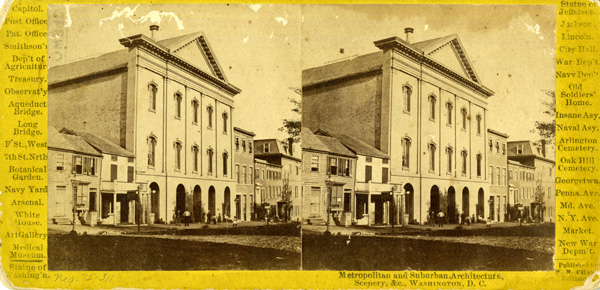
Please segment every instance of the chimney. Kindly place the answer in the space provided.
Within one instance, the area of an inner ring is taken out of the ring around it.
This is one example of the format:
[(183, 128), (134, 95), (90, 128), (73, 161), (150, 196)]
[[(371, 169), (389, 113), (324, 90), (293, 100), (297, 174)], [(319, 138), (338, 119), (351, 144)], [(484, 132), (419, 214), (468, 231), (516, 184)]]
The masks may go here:
[(155, 39), (154, 31), (158, 31), (159, 30), (159, 26), (157, 25), (150, 25), (151, 37), (153, 39)]
[(541, 142), (541, 152), (543, 157), (546, 157), (546, 140), (542, 139)]
[(410, 44), (412, 41), (412, 35), (414, 31), (414, 29), (409, 27), (408, 27), (404, 29), (406, 36), (406, 42)]

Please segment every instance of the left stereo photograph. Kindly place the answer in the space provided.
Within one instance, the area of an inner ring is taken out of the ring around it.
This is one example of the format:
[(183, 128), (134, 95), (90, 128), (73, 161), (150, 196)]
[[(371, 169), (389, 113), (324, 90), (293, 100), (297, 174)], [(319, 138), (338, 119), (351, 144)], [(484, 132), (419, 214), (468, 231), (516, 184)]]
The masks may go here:
[(48, 10), (48, 262), (50, 270), (73, 271), (238, 270), (299, 270), (301, 266), (301, 161), (300, 157), (301, 9), (300, 5), (222, 5), (49, 5)]

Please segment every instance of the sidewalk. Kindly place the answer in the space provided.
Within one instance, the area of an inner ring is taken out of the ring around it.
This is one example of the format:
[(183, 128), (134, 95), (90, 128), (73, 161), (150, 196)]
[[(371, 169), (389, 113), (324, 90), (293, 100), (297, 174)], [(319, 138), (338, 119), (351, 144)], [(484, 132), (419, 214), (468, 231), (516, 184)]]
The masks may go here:
[[(84, 225), (76, 225), (75, 230), (79, 235), (84, 233), (92, 235), (104, 234), (119, 235), (124, 232), (138, 232), (138, 224), (120, 224), (116, 226), (112, 225), (98, 225), (93, 227)], [(154, 224), (152, 225), (142, 224), (139, 231), (144, 232), (156, 230), (173, 229), (179, 230), (188, 229), (213, 228), (219, 229), (220, 228), (232, 228), (234, 223), (224, 223), (218, 224), (192, 223), (186, 227), (183, 223), (177, 227), (175, 224)], [(72, 231), (73, 227), (72, 225), (58, 224), (54, 224), (48, 223), (48, 233), (68, 233)], [(238, 222), (236, 227), (262, 226), (266, 225), (266, 222), (260, 221), (244, 221), (242, 222)], [(275, 225), (280, 223), (272, 223), (271, 221), (270, 225)]]
[[(433, 226), (429, 225), (394, 225), (394, 232), (398, 233), (407, 232), (432, 231), (447, 231), (454, 230), (460, 227), (463, 230), (473, 230), (489, 228), (504, 228), (519, 227), (519, 223), (511, 222), (497, 222), (489, 225), (489, 227), (484, 223), (477, 223), (469, 225), (447, 224), (440, 228), (437, 224)], [(329, 230), (334, 236), (338, 233), (345, 235), (350, 235), (358, 233), (362, 235), (371, 235), (392, 233), (392, 229), (391, 225), (371, 226), (372, 227), (362, 226), (349, 226), (351, 227), (338, 226), (331, 224)], [(303, 224), (302, 226), (303, 234), (307, 234), (324, 233), (327, 229), (327, 225), (309, 225)], [(528, 224), (524, 223), (521, 226), (525, 227), (529, 226), (540, 225), (539, 223), (532, 223)]]

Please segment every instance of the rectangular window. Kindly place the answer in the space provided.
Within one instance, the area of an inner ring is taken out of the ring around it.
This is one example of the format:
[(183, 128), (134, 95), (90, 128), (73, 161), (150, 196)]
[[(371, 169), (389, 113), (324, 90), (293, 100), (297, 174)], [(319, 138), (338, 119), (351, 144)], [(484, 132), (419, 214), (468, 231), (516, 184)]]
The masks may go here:
[(517, 145), (517, 154), (523, 154), (523, 145)]
[(249, 167), (248, 174), (249, 172), (249, 183), (252, 184), (254, 183), (253, 178), (253, 172), (254, 172), (252, 167)]
[(490, 166), (489, 170), (490, 180), (491, 184), (494, 184), (494, 177), (493, 179), (494, 173), (493, 174), (494, 167), (492, 166)]
[(370, 162), (368, 163), (372, 162), (372, 157), (367, 156), (366, 158), (366, 162)]
[(98, 189), (94, 188), (90, 188), (89, 199), (89, 211), (96, 211), (96, 190)]
[(118, 159), (118, 157), (114, 155), (111, 156), (111, 161), (117, 161)]
[(73, 168), (73, 172), (77, 174), (83, 174), (83, 161), (81, 156), (74, 156), (73, 160), (74, 158), (73, 164), (74, 164)]
[(112, 164), (111, 167), (111, 181), (117, 180), (118, 175), (117, 170), (118, 172), (118, 166), (114, 164)]
[(346, 212), (350, 212), (351, 210), (351, 190), (349, 189), (344, 189), (344, 206), (343, 210)]
[(387, 167), (383, 167), (382, 170), (382, 183), (388, 183), (389, 173), (389, 169)]
[(329, 159), (329, 168), (328, 172), (332, 175), (337, 175), (338, 169), (337, 158), (331, 157)]
[(501, 185), (502, 181), (501, 183), (500, 174), (501, 174), (500, 172), (500, 168), (498, 167), (496, 168), (497, 176), (497, 180), (498, 178), (497, 183), (499, 185)]
[(318, 172), (319, 170), (319, 156), (317, 156), (313, 155), (312, 157), (311, 155), (311, 171), (314, 172)]
[(128, 182), (130, 182), (130, 183), (134, 181), (134, 167), (132, 166), (128, 166)]
[(58, 154), (57, 157), (56, 170), (60, 171), (64, 170), (64, 154)]
[(84, 191), (84, 187), (83, 185), (79, 185), (76, 190), (77, 190), (77, 199), (76, 204), (78, 209), (84, 209), (88, 208), (88, 196), (86, 192)]
[(235, 166), (235, 170), (236, 178), (238, 185), (240, 182), (240, 178), (239, 165), (237, 164)]
[(506, 185), (506, 168), (503, 168), (502, 171), (502, 185)]
[(372, 167), (370, 165), (366, 165), (365, 168), (365, 182), (368, 182), (372, 180)]
[(247, 170), (246, 166), (243, 166), (242, 170), (243, 169), (242, 175), (243, 173), (243, 184), (248, 184), (247, 179)]

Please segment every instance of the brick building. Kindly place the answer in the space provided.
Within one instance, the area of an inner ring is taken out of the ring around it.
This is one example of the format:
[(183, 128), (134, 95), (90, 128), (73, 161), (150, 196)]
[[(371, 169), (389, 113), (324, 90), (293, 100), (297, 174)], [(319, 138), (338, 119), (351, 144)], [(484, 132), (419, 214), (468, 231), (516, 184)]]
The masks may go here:
[(508, 197), (508, 176), (507, 139), (509, 136), (504, 133), (502, 133), (488, 128), (488, 162), (490, 186), (490, 199), (487, 201), (489, 205), (489, 215), (485, 217), (493, 221), (507, 221)]
[(234, 129), (234, 166), (236, 182), (235, 209), (234, 217), (235, 217), (240, 221), (246, 221), (254, 219), (255, 198), (254, 165), (254, 159), (253, 140), (255, 133), (236, 127)]
[(313, 130), (322, 129), (335, 135), (343, 134), (359, 139), (389, 156), (390, 183), (407, 195), (405, 209), (411, 220), (421, 223), (427, 222), (432, 212), (445, 211), (450, 218), (460, 211), (472, 216), (476, 215), (489, 216), (489, 207), (485, 206), (490, 197), (490, 183), (487, 170), (487, 103), (493, 92), (482, 84), (470, 61), (458, 36), (452, 35), (420, 42), (412, 43), (409, 38), (413, 29), (406, 29), (407, 40), (393, 37), (373, 42), (379, 51), (303, 71), (303, 125)]
[[(301, 199), (300, 192), (302, 179), (301, 170), (301, 159), (294, 156), (293, 148), (288, 147), (279, 140), (275, 139), (254, 140), (255, 152), (255, 157), (266, 161), (270, 164), (280, 166), (280, 171), (277, 176), (277, 178), (280, 188), (276, 188), (276, 195), (279, 200), (268, 201), (273, 204), (276, 204), (278, 217), (282, 218), (286, 210), (290, 212), (288, 217), (292, 220), (300, 220), (300, 209)], [(285, 204), (289, 201), (289, 205)], [(289, 206), (288, 210), (285, 206)]]
[(119, 40), (124, 49), (89, 59), (49, 68), (49, 80), (48, 123), (56, 127), (67, 127), (76, 131), (90, 132), (122, 147), (135, 155), (135, 174), (138, 182), (148, 184), (149, 204), (156, 221), (171, 222), (177, 210), (181, 213), (188, 207), (197, 220), (203, 211), (219, 215), (231, 212), (236, 182), (232, 173), (233, 163), (233, 108), (234, 98), (241, 90), (229, 83), (205, 35), (199, 32), (158, 41), (143, 35), (128, 36)]
[[(518, 162), (521, 174), (515, 173), (515, 177), (520, 177), (521, 198), (520, 203), (527, 214), (534, 220), (546, 221), (550, 222), (555, 221), (556, 210), (555, 209), (555, 161), (547, 154), (545, 141), (534, 142), (527, 140), (523, 141), (512, 141), (508, 142), (508, 160)], [(519, 186), (515, 186), (515, 190), (519, 188)]]

